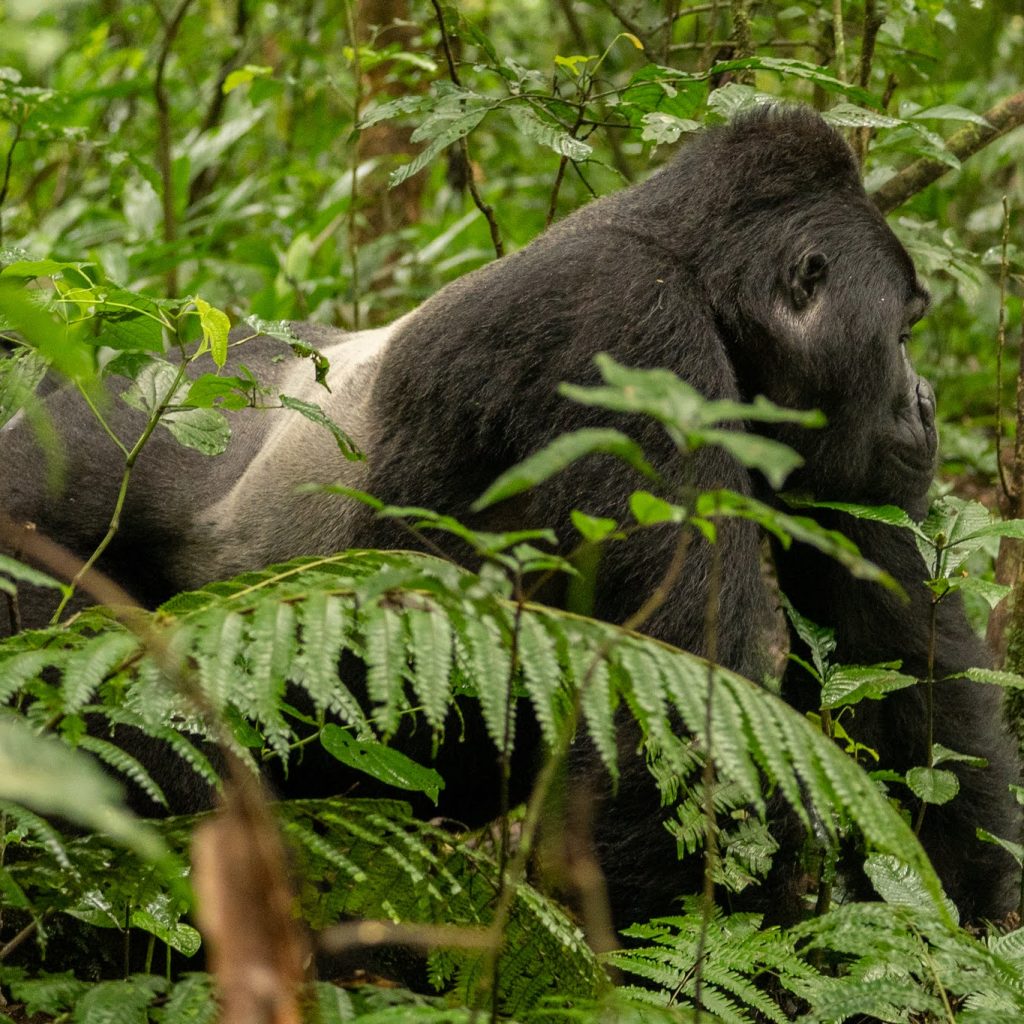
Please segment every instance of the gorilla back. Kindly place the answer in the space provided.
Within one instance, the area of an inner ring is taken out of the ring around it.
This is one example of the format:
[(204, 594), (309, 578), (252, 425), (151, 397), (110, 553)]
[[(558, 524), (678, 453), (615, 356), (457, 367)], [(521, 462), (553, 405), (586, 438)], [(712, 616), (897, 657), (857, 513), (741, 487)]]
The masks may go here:
[[(526, 496), (475, 517), (469, 507), (496, 475), (566, 430), (610, 423), (611, 415), (561, 398), (558, 382), (596, 383), (593, 355), (604, 350), (631, 367), (668, 367), (709, 398), (751, 399), (759, 393), (786, 407), (823, 409), (829, 425), (819, 432), (769, 424), (759, 429), (797, 449), (805, 462), (788, 483), (821, 499), (897, 503), (918, 515), (932, 474), (936, 443), (932, 390), (911, 368), (904, 342), (928, 301), (908, 256), (862, 189), (855, 160), (842, 138), (810, 110), (770, 107), (700, 135), (650, 180), (588, 205), (524, 248), (450, 285), (390, 327), (350, 336), (305, 324), (295, 327), (331, 359), (329, 410), (368, 454), (365, 464), (345, 463), (327, 433), (285, 410), (237, 413), (228, 454), (208, 460), (156, 433), (136, 465), (121, 530), (105, 562), (109, 571), (147, 602), (226, 575), (305, 553), (409, 544), (397, 525), (329, 496), (296, 492), (300, 483), (345, 481), (393, 504), (431, 507), (483, 527), (550, 525), (568, 547), (572, 508), (625, 520), (634, 483), (629, 470), (598, 456), (585, 461)], [(998, 914), (1011, 904), (1011, 860), (998, 849), (974, 843), (975, 826), (1015, 835), (1017, 817), (1006, 788), (1017, 770), (993, 694), (959, 682), (938, 689), (936, 740), (989, 759), (989, 770), (960, 768), (961, 798), (928, 812), (923, 838), (951, 895), (967, 914)], [(798, 608), (837, 631), (840, 659), (864, 663), (900, 659), (906, 671), (926, 674), (929, 615), (924, 566), (911, 538), (871, 523), (848, 526), (865, 554), (897, 576), (911, 596), (909, 604), (849, 578), (801, 546), (777, 555), (779, 577)], [(56, 504), (43, 493), (34, 438), (23, 422), (0, 434), (0, 504), (86, 555), (105, 533), (122, 469), (120, 455), (69, 390), (48, 399), (54, 419), (69, 443), (66, 495)], [(618, 924), (669, 910), (686, 885), (645, 766), (634, 757), (615, 797), (603, 802), (595, 833)], [(770, 597), (762, 578), (760, 537), (754, 525), (726, 519), (717, 531), (723, 575), (716, 649), (718, 661), (755, 679), (763, 676)], [(664, 574), (675, 538), (651, 530), (610, 548), (601, 563), (595, 613), (620, 622), (639, 606)], [(858, 713), (858, 735), (896, 769), (927, 762), (927, 726), (920, 693), (913, 689)], [(682, 577), (646, 629), (663, 640), (700, 654), (704, 650), (711, 549), (695, 542)], [(985, 656), (955, 599), (940, 604), (937, 678), (985, 661)], [(765, 483), (716, 448), (699, 450), (686, 472), (698, 489), (725, 487), (773, 500)], [(670, 482), (683, 482), (677, 453), (656, 424), (620, 420)], [(302, 397), (301, 370), (275, 364), (272, 338), (242, 348), (246, 365), (278, 377), (279, 389)], [(799, 706), (815, 703), (796, 668), (784, 682), (784, 693)], [(575, 755), (575, 776), (593, 776), (601, 770), (585, 749)], [(122, 408), (114, 427), (129, 434), (137, 414)], [(775, 896), (791, 882), (781, 868), (773, 881)]]

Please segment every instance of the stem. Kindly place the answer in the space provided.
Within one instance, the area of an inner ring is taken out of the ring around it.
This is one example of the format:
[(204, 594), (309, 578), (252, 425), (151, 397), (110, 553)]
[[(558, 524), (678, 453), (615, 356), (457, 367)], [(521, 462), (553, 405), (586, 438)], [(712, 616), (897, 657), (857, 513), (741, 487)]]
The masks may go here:
[[(926, 687), (926, 705), (927, 727), (926, 738), (927, 746), (926, 767), (930, 769), (934, 764), (933, 748), (934, 738), (934, 668), (938, 605), (941, 598), (937, 595), (933, 595), (930, 608)], [(922, 801), (914, 825), (915, 836), (920, 836), (928, 803)], [(936, 554), (937, 565), (941, 554), (941, 549)]]
[[(514, 617), (511, 655), (506, 698), (506, 720), (500, 755), (500, 799), (499, 810), (501, 826), (498, 862), (499, 904), (504, 897), (506, 886), (513, 888), (510, 879), (506, 877), (511, 841), (509, 824), (512, 732), (516, 709), (515, 690), (515, 680), (519, 667), (519, 645), (524, 601), (521, 574), (517, 573), (515, 584), (516, 607)], [(491, 993), (491, 1024), (497, 1024), (499, 1011), (500, 957), (494, 956), (490, 979)]]
[[(1006, 290), (1008, 271), (1008, 246), (1010, 223), (1010, 214), (1008, 200), (1005, 194), (1002, 198), (1003, 220), (999, 282), (999, 300), (996, 363), (996, 408), (995, 412), (996, 446), (996, 462), (1001, 487), (1008, 506), (1012, 506), (1022, 492), (1018, 477), (1024, 472), (1024, 468), (1020, 468), (1020, 438), (1015, 443), (1014, 482), (1013, 486), (1008, 482), (1002, 456), (1003, 431), (1002, 426), (1002, 368), (1006, 339)], [(1018, 376), (1018, 422), (1020, 409), (1020, 380)]]
[(842, 82), (846, 82), (846, 55), (845, 36), (843, 20), (842, 0), (832, 0), (832, 25), (833, 29), (836, 75), (837, 79)]
[(702, 1012), (703, 969), (707, 950), (707, 938), (714, 911), (714, 870), (718, 859), (717, 836), (717, 821), (714, 806), (713, 703), (720, 601), (721, 557), (720, 546), (716, 543), (712, 549), (713, 553), (705, 618), (705, 651), (708, 661), (706, 692), (705, 730), (705, 759), (702, 771), (702, 784), (706, 835), (701, 903), (701, 924), (695, 956), (694, 979), (694, 1021), (699, 1024)]
[(50, 625), (56, 625), (85, 574), (90, 571), (114, 539), (118, 530), (131, 476), (135, 463), (169, 405), (185, 376), (188, 363), (182, 361), (173, 382), (159, 405), (152, 414), (143, 432), (125, 459), (125, 466), (115, 504), (106, 534), (72, 579), (50, 621)]
[[(492, 207), (484, 200), (477, 187), (466, 136), (462, 136), (459, 142), (460, 151), (467, 171), (467, 186), (474, 203), (486, 219), (497, 258), (504, 256), (504, 247), (500, 231)], [(450, 78), (455, 85), (461, 88), (461, 83), (451, 48), (442, 10), (438, 0), (431, 0), (440, 33)]]
[(13, 138), (6, 155), (5, 166), (2, 184), (0, 184), (0, 244), (3, 239), (3, 231), (2, 210), (7, 198), (12, 171), (14, 152), (20, 140), (23, 129), (23, 124), (19, 122), (15, 125)]
[[(618, 638), (611, 638), (596, 651), (587, 671), (577, 687), (573, 702), (551, 751), (541, 767), (527, 802), (518, 848), (509, 863), (506, 880), (496, 905), (491, 928), (495, 936), (501, 936), (507, 923), (518, 884), (525, 877), (544, 809), (547, 804), (552, 787), (574, 739), (581, 712), (581, 697), (598, 666), (607, 656)], [(682, 573), (692, 534), (688, 528), (680, 530), (671, 562), (661, 582), (654, 592), (622, 626), (623, 633), (636, 630), (663, 604)], [(492, 977), (494, 970), (493, 962), (498, 957), (500, 941), (496, 941), (488, 952), (481, 970), (481, 977)]]
[(352, 310), (352, 326), (355, 331), (360, 330), (360, 267), (358, 243), (356, 232), (357, 221), (359, 149), (361, 138), (359, 123), (363, 99), (362, 71), (358, 36), (352, 8), (352, 0), (345, 0), (345, 14), (353, 55), (354, 94), (353, 99), (353, 136), (347, 234), (348, 247), (351, 270)]
[[(165, 23), (164, 38), (159, 52), (153, 88), (158, 117), (157, 162), (162, 184), (163, 234), (168, 247), (168, 254), (172, 261), (166, 273), (165, 284), (168, 296), (176, 296), (178, 289), (177, 264), (173, 260), (173, 246), (177, 233), (171, 148), (171, 129), (170, 102), (165, 85), (165, 71), (170, 52), (186, 12), (193, 0), (181, 0), (170, 21)], [(162, 13), (156, 0), (151, 1), (162, 20)]]

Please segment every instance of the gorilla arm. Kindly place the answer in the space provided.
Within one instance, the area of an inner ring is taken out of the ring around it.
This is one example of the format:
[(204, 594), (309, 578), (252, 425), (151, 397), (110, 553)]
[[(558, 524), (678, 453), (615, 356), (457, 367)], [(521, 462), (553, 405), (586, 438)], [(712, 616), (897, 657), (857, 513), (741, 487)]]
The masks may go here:
[[(955, 677), (969, 667), (988, 665), (989, 656), (967, 620), (959, 594), (950, 594), (933, 607), (931, 591), (922, 582), (931, 576), (910, 531), (833, 512), (816, 516), (824, 525), (841, 531), (857, 544), (863, 555), (889, 571), (905, 590), (908, 601), (874, 583), (853, 579), (840, 565), (801, 545), (775, 555), (780, 587), (798, 611), (820, 625), (835, 628), (837, 645), (833, 658), (838, 663), (902, 662), (902, 671), (923, 680), (928, 677), (929, 651), (932, 655), (934, 741), (958, 752), (987, 759), (988, 767), (975, 768), (956, 763), (946, 766), (959, 778), (960, 792), (949, 804), (927, 806), (920, 836), (946, 889), (966, 919), (999, 918), (1016, 904), (1018, 873), (1009, 855), (999, 848), (973, 839), (977, 827), (1015, 841), (1019, 838), (1020, 812), (1007, 786), (1018, 781), (1016, 750), (1004, 726), (999, 689)], [(863, 700), (844, 726), (855, 739), (879, 753), (881, 767), (901, 771), (929, 764), (927, 688), (923, 684), (890, 694), (881, 701)], [(794, 662), (783, 680), (783, 698), (802, 710), (818, 710), (819, 686)]]

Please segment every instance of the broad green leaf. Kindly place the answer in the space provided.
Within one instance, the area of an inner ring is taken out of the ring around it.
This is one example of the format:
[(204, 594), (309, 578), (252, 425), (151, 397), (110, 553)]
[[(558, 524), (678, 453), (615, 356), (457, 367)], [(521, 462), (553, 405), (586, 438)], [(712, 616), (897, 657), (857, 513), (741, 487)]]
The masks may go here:
[(644, 457), (640, 445), (619, 431), (605, 428), (587, 428), (561, 435), (544, 448), (503, 473), (473, 504), (472, 511), (480, 511), (498, 502), (521, 493), (544, 482), (581, 458), (596, 454), (612, 455), (626, 462), (645, 476), (656, 479), (657, 474)]
[(87, 342), (82, 329), (59, 322), (40, 306), (23, 285), (14, 281), (0, 281), (0, 312), (11, 326), (18, 330), (34, 349), (63, 375), (75, 381), (88, 381), (94, 376), (96, 368), (95, 348)]
[(281, 393), (279, 398), (283, 406), (296, 412), (313, 422), (327, 429), (333, 436), (340, 452), (348, 459), (354, 461), (360, 461), (365, 459), (365, 455), (360, 451), (355, 442), (333, 419), (327, 415), (319, 405)]
[(973, 767), (984, 768), (988, 763), (986, 759), (978, 756), (960, 753), (938, 743), (932, 743), (932, 762), (934, 766), (944, 763), (954, 762), (967, 764)]
[[(1008, 852), (1014, 859), (1019, 867), (1024, 866), (1024, 845), (998, 836), (979, 827), (976, 831), (976, 835), (979, 840), (999, 846)], [(1008, 944), (1012, 943), (1018, 950), (1015, 959), (1020, 960), (1021, 956), (1019, 950), (1021, 940), (1024, 936), (1024, 930), (1019, 929), (1006, 935), (992, 936), (990, 940), (994, 948), (998, 953), (1000, 944), (1004, 943)]]
[(991, 127), (988, 121), (981, 115), (955, 104), (942, 104), (920, 110), (907, 116), (911, 120), (947, 120), (969, 122), (985, 128)]
[(227, 420), (219, 411), (212, 409), (180, 409), (165, 414), (161, 419), (161, 425), (168, 429), (180, 444), (209, 456), (219, 455), (225, 451), (230, 441), (231, 433)]
[(227, 359), (228, 337), (230, 329), (230, 320), (224, 312), (212, 306), (202, 298), (196, 297), (194, 303), (200, 319), (204, 346), (208, 344), (210, 349), (212, 359), (218, 367), (223, 367)]
[(6, 555), (0, 554), (0, 574), (31, 585), (62, 591), (66, 588), (64, 584), (45, 573)]
[(388, 785), (408, 791), (422, 792), (436, 804), (440, 791), (444, 786), (444, 780), (435, 770), (420, 765), (404, 754), (377, 741), (358, 741), (348, 729), (329, 723), (321, 731), (320, 739), (325, 750), (342, 763), (366, 774)]
[(641, 137), (645, 141), (652, 142), (658, 145), (670, 145), (678, 141), (682, 134), (699, 131), (702, 126), (699, 122), (686, 118), (680, 118), (668, 113), (657, 111), (652, 111), (643, 115), (642, 120), (643, 127)]
[(644, 490), (631, 492), (629, 500), (630, 511), (640, 526), (650, 526), (668, 522), (673, 523), (682, 523), (686, 521), (687, 515), (686, 509), (681, 506), (670, 503)]
[(576, 162), (586, 160), (591, 154), (594, 147), (574, 137), (558, 126), (543, 120), (529, 107), (517, 104), (508, 108), (517, 129), (528, 138), (554, 151), (560, 155)]
[(273, 72), (273, 68), (269, 66), (247, 64), (240, 68), (233, 69), (225, 78), (222, 87), (222, 92), (226, 95), (241, 86), (249, 83), (256, 79), (270, 76)]
[(846, 102), (839, 102), (822, 114), (823, 118), (832, 125), (844, 128), (884, 128), (897, 127), (904, 123), (901, 119)]
[(613, 519), (605, 517), (593, 517), (575, 509), (570, 512), (571, 521), (576, 529), (585, 540), (593, 544), (600, 543), (613, 535), (618, 528), (618, 523)]
[(1013, 672), (974, 667), (956, 674), (956, 678), (965, 677), (975, 682), (999, 686), (1005, 689), (1024, 689), (1024, 676)]
[(904, 674), (889, 666), (841, 666), (830, 669), (826, 675), (826, 682), (821, 693), (821, 707), (828, 708), (854, 705), (865, 699), (879, 700), (889, 693), (915, 685), (919, 682), (915, 677)]
[(443, 114), (435, 113), (416, 129), (411, 136), (412, 142), (428, 141), (427, 145), (413, 160), (390, 173), (389, 177), (389, 187), (394, 188), (424, 168), (449, 146), (470, 133), (483, 119), (491, 108), (491, 104), (483, 104), (482, 98), (471, 95), (475, 105), (467, 109), (453, 107)]
[(906, 779), (909, 787), (924, 803), (939, 805), (947, 803), (953, 799), (959, 791), (959, 781), (956, 775), (947, 770), (923, 767), (914, 767), (907, 772)]
[(784, 444), (755, 434), (738, 431), (707, 429), (697, 435), (702, 444), (711, 444), (722, 448), (744, 466), (762, 473), (775, 491), (780, 489), (792, 471), (803, 464), (803, 458), (791, 448)]
[[(887, 854), (871, 854), (865, 860), (864, 869), (876, 891), (886, 903), (898, 906), (907, 906), (926, 911), (934, 907), (933, 895), (922, 882), (920, 875), (913, 867)], [(947, 912), (954, 920), (958, 920), (958, 914), (952, 902), (946, 897), (944, 901)]]

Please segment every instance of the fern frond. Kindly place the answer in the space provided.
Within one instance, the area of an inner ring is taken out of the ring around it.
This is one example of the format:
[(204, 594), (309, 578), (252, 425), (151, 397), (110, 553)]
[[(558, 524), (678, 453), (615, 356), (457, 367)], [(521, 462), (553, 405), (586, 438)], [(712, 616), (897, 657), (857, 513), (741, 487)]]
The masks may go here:
[(160, 806), (167, 808), (167, 800), (161, 788), (142, 764), (133, 756), (112, 742), (87, 734), (80, 737), (78, 745), (83, 749), (91, 753), (108, 765), (137, 784), (149, 798)]

